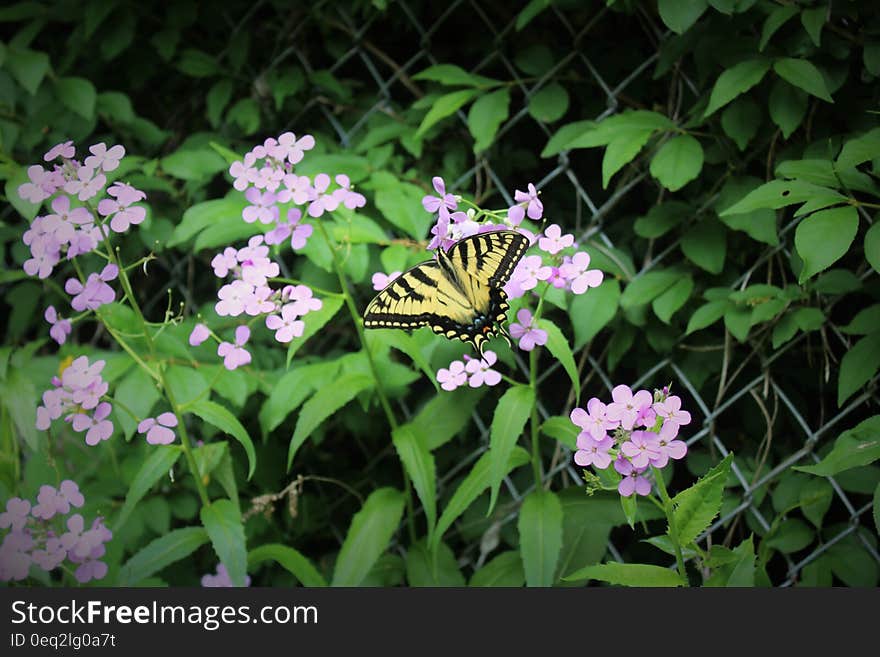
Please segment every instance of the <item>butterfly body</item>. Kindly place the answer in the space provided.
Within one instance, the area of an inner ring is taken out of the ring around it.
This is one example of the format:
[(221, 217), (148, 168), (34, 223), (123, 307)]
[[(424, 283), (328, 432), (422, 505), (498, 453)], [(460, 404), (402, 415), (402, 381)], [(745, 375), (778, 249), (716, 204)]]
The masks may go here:
[(436, 333), (471, 344), (482, 353), (483, 346), (491, 338), (499, 335), (510, 341), (503, 326), (509, 306), (503, 287), (530, 244), (528, 239), (516, 231), (500, 230), (470, 236), (455, 243), (448, 250), (438, 249), (437, 258), (417, 265), (393, 280), (370, 302), (364, 314), (365, 328), (399, 328), (409, 330), (427, 325)]

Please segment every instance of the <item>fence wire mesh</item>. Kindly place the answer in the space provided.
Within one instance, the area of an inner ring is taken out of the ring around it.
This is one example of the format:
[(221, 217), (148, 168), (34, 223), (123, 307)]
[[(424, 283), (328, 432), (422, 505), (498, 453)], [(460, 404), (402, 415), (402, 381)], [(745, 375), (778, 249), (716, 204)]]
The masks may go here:
[[(325, 3), (296, 26), (291, 41), (297, 45), (278, 56), (298, 62), (309, 73), (323, 69), (360, 82), (365, 105), (338, 107), (317, 92), (297, 116), (291, 117), (289, 128), (327, 126), (344, 148), (352, 145), (365, 131), (369, 121), (377, 112), (393, 115), (423, 96), (411, 76), (430, 65), (453, 62), (473, 73), (505, 73), (521, 93), (496, 136), (496, 143), (516, 142), (525, 134), (538, 134), (546, 142), (553, 130), (529, 114), (527, 102), (563, 69), (589, 82), (603, 102), (597, 113), (576, 118), (600, 120), (633, 103), (625, 95), (636, 84), (650, 84), (660, 44), (671, 36), (647, 11), (637, 10), (626, 27), (639, 33), (626, 39), (626, 44), (641, 43), (632, 53), (607, 39), (616, 30), (602, 23), (622, 20), (605, 8), (580, 13), (578, 23), (553, 5), (541, 16), (544, 31), (555, 30), (560, 42), (571, 43), (570, 51), (537, 79), (523, 79), (504, 44), (525, 37), (515, 29), (515, 13), (489, 15), (490, 8), (480, 1), (458, 0), (442, 7), (402, 0), (390, 3), (385, 13), (364, 23), (332, 3)], [(878, 403), (874, 382), (821, 425), (811, 425), (803, 412), (803, 404), (794, 402), (772, 368), (785, 354), (804, 347), (805, 335), (800, 335), (764, 359), (756, 347), (743, 359), (732, 358), (714, 399), (706, 399), (684, 370), (670, 357), (642, 367), (640, 379), (629, 382), (634, 388), (670, 379), (686, 391), (694, 418), (688, 445), (700, 444), (722, 457), (730, 451), (728, 440), (716, 427), (737, 425), (737, 403), (748, 396), (769, 420), (768, 404), (774, 404), (773, 419), (780, 413), (790, 414), (790, 422), (777, 424), (797, 426), (802, 447), (767, 471), (746, 472), (737, 457), (731, 469), (742, 494), (740, 504), (726, 508), (699, 540), (703, 546), (722, 543), (732, 524), (742, 518), (768, 531), (772, 521), (759, 508), (760, 491), (793, 465), (809, 465), (819, 460), (813, 448), (854, 424), (860, 408)], [(570, 193), (578, 236), (613, 249), (615, 241), (606, 229), (620, 204), (639, 187), (646, 175), (634, 170), (607, 193), (596, 186), (597, 171), (582, 169), (566, 150), (542, 165), (549, 169), (535, 185), (567, 199)], [(836, 498), (845, 509), (849, 524), (796, 561), (783, 554), (788, 571), (776, 585), (795, 585), (805, 567), (846, 537), (854, 534), (874, 561), (880, 564), (880, 554), (860, 528), (871, 524), (871, 504), (856, 505), (833, 477), (828, 478)], [(474, 164), (451, 185), (454, 189), (484, 188), (490, 183), (508, 206), (514, 203), (490, 151), (478, 156)], [(315, 16), (341, 33), (346, 46), (336, 55), (308, 46), (304, 34), (315, 27)], [(438, 495), (488, 448), (488, 423), (475, 411), (472, 420), (479, 433), (479, 447), (438, 481)], [(757, 269), (778, 254), (789, 256), (795, 221), (780, 229), (780, 244), (765, 251), (734, 285), (743, 289)], [(575, 484), (582, 480), (567, 448), (560, 446), (552, 468), (544, 473), (545, 482), (560, 476)], [(593, 394), (604, 397), (619, 380), (603, 369), (600, 357), (586, 354), (590, 374), (605, 391), (594, 387)], [(482, 34), (483, 52), (468, 63), (456, 55), (457, 47), (475, 34)], [(641, 263), (639, 274), (657, 267), (678, 249), (677, 241)], [(682, 73), (673, 114), (681, 107), (684, 95), (699, 96), (698, 86)], [(516, 503), (531, 490), (508, 477), (504, 484)], [(829, 321), (822, 332), (848, 349), (850, 339)], [(538, 402), (542, 419), (571, 410), (545, 400)], [(478, 567), (485, 555), (464, 554), (460, 559)], [(621, 552), (612, 540), (607, 547), (610, 558), (621, 560)], [(769, 430), (754, 456), (769, 448)], [(541, 374), (543, 380), (558, 371), (558, 363)], [(501, 525), (516, 520), (515, 510), (501, 520)], [(604, 39), (590, 44), (591, 34), (601, 31)], [(468, 117), (459, 109), (457, 119), (465, 127)], [(730, 337), (723, 347), (726, 359), (731, 352)], [(633, 65), (621, 73), (620, 59)], [(740, 381), (755, 370), (759, 372), (744, 384)], [(473, 33), (457, 33), (466, 24)], [(345, 531), (333, 530), (341, 542)], [(527, 365), (520, 359), (518, 365), (527, 373)]]

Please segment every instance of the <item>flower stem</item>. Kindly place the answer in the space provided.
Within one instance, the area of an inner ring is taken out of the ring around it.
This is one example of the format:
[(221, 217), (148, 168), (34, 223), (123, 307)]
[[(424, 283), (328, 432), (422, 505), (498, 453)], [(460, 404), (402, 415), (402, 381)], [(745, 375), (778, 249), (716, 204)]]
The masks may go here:
[(537, 352), (534, 348), (529, 355), (529, 372), (530, 384), (533, 394), (533, 398), (530, 415), (530, 426), (532, 459), (532, 463), (536, 489), (541, 490), (543, 477), (541, 460), (540, 456), (537, 403)]
[[(347, 280), (337, 256), (335, 245), (331, 240), (322, 222), (316, 221), (319, 230), (332, 256), (335, 271), (337, 275), (342, 295), (358, 335), (359, 341), (364, 352), (375, 384), (375, 390), (392, 431), (398, 427), (398, 423), (384, 389), (371, 351), (367, 342), (361, 317), (352, 297)], [(401, 464), (403, 472), (407, 510), (407, 523), (410, 540), (414, 543), (416, 539), (414, 516), (414, 507), (411, 482), (405, 467)]]
[(663, 508), (667, 518), (669, 529), (669, 535), (672, 542), (675, 553), (678, 572), (686, 587), (688, 582), (681, 545), (679, 540), (677, 526), (675, 521), (673, 504), (666, 489), (662, 474), (659, 468), (652, 466), (656, 485), (663, 503)]

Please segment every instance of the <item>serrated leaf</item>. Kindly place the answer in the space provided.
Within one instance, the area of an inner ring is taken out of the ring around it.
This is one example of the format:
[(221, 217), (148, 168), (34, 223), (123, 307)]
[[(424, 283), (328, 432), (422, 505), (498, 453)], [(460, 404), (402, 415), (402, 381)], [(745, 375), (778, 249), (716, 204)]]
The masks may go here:
[(501, 483), (509, 469), (508, 465), (517, 441), (530, 415), (535, 399), (534, 389), (524, 385), (511, 386), (502, 396), (495, 409), (490, 430), (489, 458), (491, 475), (491, 495), (487, 515), (491, 514), (496, 502)]
[(712, 90), (707, 108), (704, 113), (704, 117), (707, 117), (741, 94), (747, 91), (760, 82), (770, 67), (770, 60), (758, 58), (744, 61), (724, 71), (718, 78)]
[(248, 459), (248, 479), (252, 477), (256, 464), (256, 455), (253, 443), (246, 429), (232, 413), (224, 407), (209, 400), (202, 399), (190, 405), (187, 410), (234, 438), (243, 446)]
[(702, 477), (692, 486), (679, 493), (673, 498), (674, 510), (674, 516), (680, 545), (688, 545), (698, 537), (711, 523), (720, 510), (723, 490), (732, 463), (733, 455), (729, 453), (725, 458)]
[(234, 586), (245, 586), (245, 581), (247, 566), (247, 553), (244, 529), (240, 511), (236, 503), (227, 499), (221, 499), (201, 508), (200, 518), (210, 539), (220, 562), (224, 564)]
[(358, 372), (351, 372), (341, 376), (332, 386), (325, 387), (320, 390), (302, 406), (295, 429), (288, 448), (287, 466), (288, 470), (298, 449), (312, 433), (316, 429), (329, 417), (348, 403), (363, 391), (373, 387), (373, 378)]
[(549, 320), (542, 318), (538, 322), (541, 329), (547, 331), (548, 337), (546, 347), (550, 352), (559, 362), (565, 370), (571, 380), (575, 395), (575, 404), (580, 398), (581, 386), (577, 368), (572, 351), (567, 339), (559, 328)]
[(803, 219), (797, 227), (795, 234), (795, 246), (800, 257), (804, 263), (798, 279), (801, 284), (809, 278), (828, 267), (846, 254), (855, 237), (859, 224), (858, 212), (854, 206), (844, 206), (819, 211)]
[(527, 586), (536, 587), (550, 587), (555, 580), (555, 572), (562, 544), (562, 531), (563, 513), (559, 498), (550, 490), (536, 490), (527, 495), (521, 506), (517, 525), (520, 539), (520, 551), (523, 563)]
[(833, 448), (820, 462), (809, 466), (797, 466), (792, 469), (820, 476), (833, 476), (841, 472), (854, 468), (870, 464), (880, 458), (880, 415), (876, 415), (863, 421), (854, 427), (841, 433), (836, 440)]
[(121, 567), (117, 580), (119, 586), (134, 586), (171, 564), (187, 557), (200, 547), (209, 541), (208, 533), (201, 527), (188, 527), (174, 530), (152, 541), (134, 555)]
[(305, 326), (302, 337), (293, 340), (288, 348), (286, 356), (286, 365), (289, 367), (292, 358), (305, 343), (335, 317), (344, 304), (343, 297), (327, 296), (322, 297), (322, 308), (316, 311), (309, 312), (303, 319)]
[(431, 551), (425, 541), (419, 541), (407, 549), (406, 560), (407, 581), (410, 586), (419, 587), (448, 587), (453, 586), (460, 587), (465, 585), (465, 580), (459, 568), (452, 550), (445, 543), (439, 543), (434, 551)]
[(474, 573), (469, 583), (470, 587), (521, 587), (525, 582), (522, 560), (518, 551), (511, 550), (497, 555)]
[(615, 585), (643, 587), (676, 587), (685, 585), (676, 571), (659, 566), (644, 564), (609, 562), (604, 564), (593, 565), (582, 568), (564, 577), (565, 581), (585, 580), (590, 579), (602, 581)]
[(266, 561), (275, 561), (294, 576), (304, 587), (323, 587), (327, 586), (326, 580), (309, 560), (297, 550), (289, 546), (278, 544), (264, 544), (250, 551), (247, 557), (248, 568), (252, 568)]
[(404, 496), (400, 491), (387, 487), (378, 489), (371, 493), (359, 511), (354, 515), (337, 559), (331, 583), (332, 586), (359, 586), (387, 547), (402, 518), (405, 503)]
[(410, 425), (401, 425), (392, 431), (392, 438), (395, 449), (410, 478), (424, 509), (428, 528), (428, 541), (432, 537), (436, 520), (436, 470), (434, 457)]

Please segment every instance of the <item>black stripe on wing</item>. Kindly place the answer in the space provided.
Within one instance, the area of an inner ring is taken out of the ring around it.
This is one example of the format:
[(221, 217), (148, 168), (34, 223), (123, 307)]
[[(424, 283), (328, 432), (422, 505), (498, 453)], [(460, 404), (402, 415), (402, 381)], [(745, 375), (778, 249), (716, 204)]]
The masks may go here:
[(364, 325), (368, 328), (397, 328), (410, 329), (432, 324), (436, 320), (433, 312), (403, 313), (397, 311), (408, 299), (417, 305), (431, 300), (436, 292), (441, 271), (436, 261), (427, 261), (416, 266), (397, 277), (375, 296), (364, 312)]
[(493, 288), (503, 287), (507, 282), (514, 269), (529, 247), (529, 240), (519, 232), (510, 230), (499, 230), (474, 235), (460, 240), (451, 246), (447, 252), (448, 258), (458, 260), (462, 268), (481, 280), (485, 280), (487, 285)]

